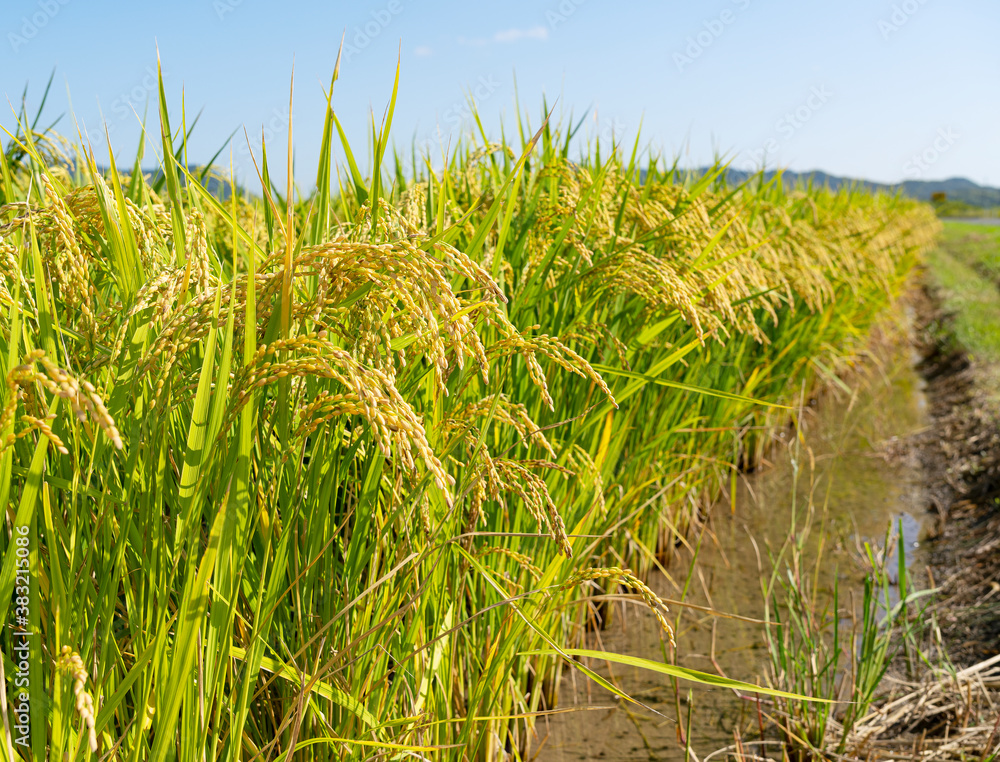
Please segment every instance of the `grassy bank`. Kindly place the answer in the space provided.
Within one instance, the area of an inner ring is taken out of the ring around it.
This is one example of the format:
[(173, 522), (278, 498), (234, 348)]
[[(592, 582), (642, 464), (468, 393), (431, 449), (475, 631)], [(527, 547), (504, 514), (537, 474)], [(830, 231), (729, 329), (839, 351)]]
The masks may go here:
[[(560, 661), (524, 652), (558, 650), (590, 616), (582, 601), (594, 585), (640, 591), (670, 640), (662, 605), (623, 565), (641, 566), (690, 532), (698, 506), (755, 459), (766, 442), (759, 426), (788, 416), (780, 406), (850, 356), (938, 230), (931, 209), (897, 197), (784, 189), (757, 180), (726, 189), (713, 173), (692, 182), (653, 157), (597, 146), (571, 161), (571, 130), (547, 122), (537, 131), (523, 116), (510, 143), (464, 139), (438, 171), (424, 157), (388, 153), (390, 118), (373, 128), (374, 159), (362, 169), (345, 139), (334, 162), (339, 123), (329, 101), (314, 195), (304, 199), (270, 177), (264, 147), (256, 151), (263, 196), (218, 200), (184, 167), (184, 126), (172, 125), (160, 84), (162, 173), (121, 173), (100, 171), (93, 152), (23, 128), (4, 150), (0, 217), (3, 401), (0, 489), (9, 503), (0, 596), (4, 619), (37, 634), (30, 656), (31, 744), (38, 758), (181, 759), (348, 759), (416, 753), (458, 759), (494, 759), (526, 752), (536, 713), (553, 708)], [(19, 668), (7, 655), (20, 638), (17, 626), (3, 634), (7, 678)], [(31, 575), (21, 576), (18, 548), (26, 548)]]
[(940, 291), (942, 309), (954, 316), (952, 327), (955, 341), (971, 354), (972, 359), (983, 366), (1000, 366), (1000, 262), (1000, 227), (948, 221), (944, 226), (941, 244), (929, 254), (927, 260), (932, 285)]

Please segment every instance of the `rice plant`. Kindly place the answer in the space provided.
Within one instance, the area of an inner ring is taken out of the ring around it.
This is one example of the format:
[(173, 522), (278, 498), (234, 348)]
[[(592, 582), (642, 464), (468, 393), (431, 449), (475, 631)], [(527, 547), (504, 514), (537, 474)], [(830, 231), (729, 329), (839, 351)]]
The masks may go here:
[[(822, 549), (810, 559), (805, 549), (809, 527), (792, 529), (788, 541), (774, 560), (774, 568), (764, 587), (767, 618), (776, 626), (765, 629), (765, 638), (771, 665), (771, 681), (776, 687), (802, 695), (827, 699), (827, 703), (778, 698), (773, 719), (792, 757), (804, 760), (823, 758), (830, 753), (856, 755), (870, 739), (868, 732), (857, 732), (856, 727), (880, 695), (880, 686), (897, 653), (902, 649), (909, 656), (918, 649), (916, 633), (923, 611), (919, 601), (935, 591), (917, 590), (909, 579), (901, 521), (893, 544), (892, 526), (887, 531), (881, 552), (864, 542), (864, 562), (868, 565), (860, 604), (842, 599), (836, 570), (831, 589), (820, 591), (827, 582), (820, 579)], [(888, 563), (895, 543), (896, 580), (891, 579)]]
[[(23, 120), (0, 156), (0, 274), (2, 395), (0, 489), (8, 506), (0, 584), (2, 622), (12, 622), (26, 586), (25, 629), (35, 634), (29, 657), (31, 728), (19, 735), (13, 688), (4, 711), (7, 758), (169, 760), (358, 759), (379, 756), (484, 760), (522, 758), (535, 743), (534, 719), (552, 708), (584, 582), (642, 584), (613, 561), (612, 549), (639, 569), (697, 526), (696, 509), (762, 452), (758, 426), (781, 419), (789, 392), (850, 355), (938, 231), (932, 210), (900, 198), (753, 182), (730, 189), (720, 166), (694, 178), (635, 148), (631, 155), (596, 144), (575, 160), (569, 154), (573, 132), (545, 117), (536, 130), (521, 113), (515, 141), (489, 142), (485, 133), (463, 139), (438, 170), (427, 157), (389, 154), (395, 84), (383, 122), (372, 121), (372, 156), (362, 169), (333, 109), (333, 74), (314, 193), (302, 199), (290, 174), (280, 192), (268, 169), (267, 145), (254, 146), (261, 191), (219, 199), (185, 163), (187, 124), (175, 124), (160, 82), (157, 174), (142, 173), (143, 147), (127, 173), (101, 169), (94, 147), (68, 142)], [(20, 629), (2, 634), (7, 681), (20, 670), (11, 657)], [(655, 596), (645, 598), (669, 641), (671, 628)], [(28, 547), (30, 578), (19, 575), (19, 547)]]

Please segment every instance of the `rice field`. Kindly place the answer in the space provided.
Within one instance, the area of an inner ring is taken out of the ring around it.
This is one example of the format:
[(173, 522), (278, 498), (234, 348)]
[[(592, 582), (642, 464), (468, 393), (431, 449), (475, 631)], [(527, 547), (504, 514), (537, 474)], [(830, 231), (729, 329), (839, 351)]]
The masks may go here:
[[(123, 173), (120, 158), (28, 126), (7, 137), (0, 170), (0, 361), (3, 375), (0, 491), (7, 508), (0, 579), (5, 675), (25, 675), (24, 692), (8, 691), (3, 709), (7, 758), (145, 760), (531, 759), (535, 719), (552, 710), (567, 651), (594, 617), (587, 596), (626, 588), (640, 594), (672, 647), (671, 613), (642, 582), (643, 571), (697, 533), (701, 511), (762, 456), (772, 425), (787, 422), (797, 398), (847, 364), (941, 228), (930, 207), (898, 197), (762, 182), (726, 187), (721, 166), (695, 176), (641, 148), (592, 143), (577, 155), (572, 125), (519, 114), (510, 137), (467, 136), (441, 162), (389, 146), (393, 104), (373, 133), (368, 163), (349, 145), (329, 99), (318, 167), (310, 195), (268, 173), (267, 146), (254, 146), (260, 185), (224, 198), (208, 188), (226, 172), (192, 170), (184, 163), (186, 126), (169, 111), (161, 78), (159, 128), (147, 137), (162, 158), (161, 171), (144, 175), (142, 150)], [(18, 702), (32, 705), (30, 729), (19, 731)], [(33, 632), (25, 672), (14, 649)]]

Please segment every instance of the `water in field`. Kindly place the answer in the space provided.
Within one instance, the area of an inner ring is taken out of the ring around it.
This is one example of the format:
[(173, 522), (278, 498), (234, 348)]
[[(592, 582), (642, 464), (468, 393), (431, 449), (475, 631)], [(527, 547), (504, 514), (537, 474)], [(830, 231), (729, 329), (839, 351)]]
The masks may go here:
[[(925, 425), (925, 401), (908, 347), (880, 350), (865, 373), (851, 379), (852, 394), (838, 388), (803, 408), (800, 444), (795, 446), (795, 429), (786, 428), (769, 457), (770, 463), (740, 483), (733, 514), (728, 497), (714, 508), (689, 585), (687, 601), (716, 611), (756, 618), (763, 617), (760, 568), (769, 570), (768, 549), (777, 552), (794, 524), (801, 527), (813, 505), (806, 560), (821, 559), (818, 581), (829, 591), (837, 575), (842, 601), (861, 600), (864, 572), (860, 560), (864, 541), (882, 546), (888, 526), (902, 519), (911, 575), (920, 586), (924, 567), (920, 560), (919, 533), (925, 507), (917, 464), (908, 461), (898, 441)], [(650, 672), (604, 663), (590, 663), (648, 708), (620, 702), (573, 669), (562, 681), (558, 708), (591, 707), (588, 711), (554, 715), (538, 725), (539, 760), (613, 760), (684, 759), (674, 718), (688, 722), (687, 688), (692, 688), (691, 739), (697, 761), (733, 742), (733, 731), (758, 727), (756, 704), (742, 701), (729, 691), (682, 683), (678, 701), (668, 680)], [(684, 608), (677, 636), (680, 665), (752, 682), (768, 672), (762, 625)], [(640, 604), (615, 604), (612, 626), (588, 636), (587, 647), (616, 651), (662, 662), (661, 639), (654, 618)], [(674, 581), (655, 573), (650, 584), (662, 597), (678, 599), (692, 555), (684, 550), (667, 570)]]

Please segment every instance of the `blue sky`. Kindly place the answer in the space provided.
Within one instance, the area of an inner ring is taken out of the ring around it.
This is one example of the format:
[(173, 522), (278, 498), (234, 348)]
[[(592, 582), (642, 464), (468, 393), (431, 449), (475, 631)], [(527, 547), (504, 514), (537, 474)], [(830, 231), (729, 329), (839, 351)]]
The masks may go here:
[[(158, 43), (173, 119), (179, 119), (182, 89), (189, 118), (203, 110), (188, 151), (190, 162), (207, 161), (239, 127), (233, 156), (242, 178), (253, 173), (242, 128), (258, 141), (262, 130), (274, 147), (269, 155), (274, 173), (284, 174), (289, 79), (295, 61), (294, 133), (297, 177), (304, 187), (313, 181), (327, 88), (342, 33), (346, 32), (345, 58), (333, 102), (353, 144), (364, 147), (371, 110), (381, 119), (390, 94), (397, 57), (401, 49), (401, 84), (393, 128), (396, 144), (436, 145), (472, 128), (465, 101), (471, 91), (489, 132), (498, 136), (501, 122), (513, 131), (515, 76), (520, 100), (537, 125), (544, 95), (564, 115), (588, 116), (588, 134), (633, 140), (641, 123), (643, 142), (689, 166), (703, 165), (719, 152), (742, 168), (766, 164), (895, 182), (960, 176), (1000, 186), (1000, 3), (994, 0), (720, 0), (685, 2), (678, 0), (508, 0), (502, 3), (473, 3), (448, 0), (352, 2), (233, 0), (178, 0), (168, 3), (131, 3), (102, 0), (7, 0), (0, 30), (0, 82), (5, 97), (16, 106), (27, 83), (30, 112), (54, 67), (56, 85), (45, 114), (67, 113), (57, 127), (67, 136), (75, 133), (70, 109), (100, 155), (107, 156), (102, 125), (106, 121), (120, 164), (133, 158), (140, 130), (132, 108), (141, 114), (149, 100), (151, 126), (155, 127), (155, 68)], [(4, 103), (0, 124), (10, 130), (14, 119)]]

